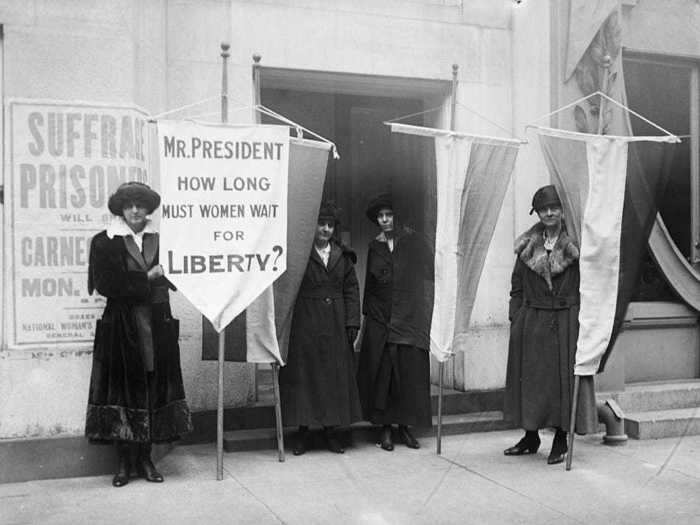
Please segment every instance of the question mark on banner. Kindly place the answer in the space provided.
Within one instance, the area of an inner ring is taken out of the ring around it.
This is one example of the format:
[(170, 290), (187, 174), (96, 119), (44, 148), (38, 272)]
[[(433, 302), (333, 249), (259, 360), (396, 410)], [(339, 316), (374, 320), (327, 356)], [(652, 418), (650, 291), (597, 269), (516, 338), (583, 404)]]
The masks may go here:
[(273, 253), (277, 253), (277, 255), (273, 263), (273, 271), (277, 271), (277, 269), (278, 269), (276, 265), (277, 261), (279, 258), (283, 253), (283, 249), (280, 245), (275, 245), (272, 249)]

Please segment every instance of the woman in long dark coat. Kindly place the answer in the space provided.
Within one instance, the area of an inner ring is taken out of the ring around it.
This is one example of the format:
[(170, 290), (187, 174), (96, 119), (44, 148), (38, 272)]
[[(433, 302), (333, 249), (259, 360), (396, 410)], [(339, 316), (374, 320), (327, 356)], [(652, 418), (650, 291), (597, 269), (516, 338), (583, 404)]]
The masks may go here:
[(398, 424), (399, 436), (409, 448), (419, 448), (419, 444), (409, 431), (410, 426), (432, 426), (430, 393), (429, 338), (433, 303), (434, 281), (434, 268), (432, 251), (424, 238), (416, 232), (405, 228), (395, 227), (393, 205), (390, 194), (382, 194), (369, 203), (366, 213), (368, 218), (380, 227), (380, 233), (369, 245), (363, 307), (365, 318), (358, 373), (358, 383), (365, 419), (382, 426), (378, 444), (386, 451), (394, 450), (391, 424)]
[[(579, 292), (579, 250), (573, 239), (567, 234), (560, 199), (553, 185), (542, 187), (534, 194), (531, 211), (537, 212), (540, 221), (515, 240), (516, 263), (513, 271), (509, 317), (511, 322), (505, 406), (506, 417), (525, 430), (525, 436), (515, 445), (505, 450), (505, 455), (519, 455), (536, 453), (540, 445), (539, 428), (554, 427), (555, 435), (548, 460), (549, 464), (562, 463), (567, 451), (567, 436), (573, 392), (573, 373), (578, 332)], [(593, 376), (581, 377), (576, 429), (578, 433), (596, 432), (596, 418)]]
[(314, 243), (295, 304), (290, 339), (288, 362), (280, 373), (280, 384), (283, 418), (286, 425), (299, 426), (293, 449), (295, 455), (303, 455), (308, 445), (308, 430), (310, 426), (323, 426), (329, 450), (343, 454), (344, 449), (335, 427), (346, 426), (361, 419), (361, 411), (354, 371), (354, 355), (353, 346), (360, 324), (359, 287), (354, 268), (356, 253), (336, 242), (334, 234), (339, 226), (338, 208), (326, 202), (320, 209)]
[(150, 482), (162, 482), (163, 478), (151, 461), (151, 443), (174, 441), (191, 429), (190, 413), (186, 403), (181, 373), (178, 341), (180, 324), (171, 315), (168, 292), (170, 286), (158, 261), (158, 236), (147, 217), (159, 206), (160, 196), (145, 184), (130, 182), (121, 185), (108, 201), (108, 208), (116, 217), (108, 229), (97, 234), (91, 242), (89, 262), (89, 292), (96, 290), (108, 299), (105, 309), (96, 327), (85, 434), (93, 442), (113, 442), (117, 445), (118, 468), (112, 484), (119, 487), (128, 483), (133, 459), (140, 474)]

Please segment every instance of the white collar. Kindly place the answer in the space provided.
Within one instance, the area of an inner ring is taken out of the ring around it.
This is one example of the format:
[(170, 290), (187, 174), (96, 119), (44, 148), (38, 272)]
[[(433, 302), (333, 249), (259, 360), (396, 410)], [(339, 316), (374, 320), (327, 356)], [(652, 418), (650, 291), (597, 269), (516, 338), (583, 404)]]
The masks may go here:
[(389, 238), (388, 240), (387, 235), (386, 237), (384, 230), (377, 235), (375, 239), (380, 242), (388, 242)]
[(390, 252), (393, 252), (394, 247), (395, 243), (395, 238), (393, 237), (389, 238), (386, 236), (384, 231), (382, 231), (376, 238), (377, 241), (381, 242), (386, 243), (388, 248)]
[(143, 230), (136, 235), (121, 216), (116, 216), (110, 223), (106, 231), (108, 238), (112, 239), (115, 236), (133, 236), (131, 237), (141, 236), (145, 233), (157, 233), (152, 223), (151, 219), (146, 219), (146, 224)]
[(331, 245), (330, 242), (323, 248), (318, 248), (316, 244), (314, 244), (315, 249), (316, 247), (317, 252), (327, 254), (325, 253), (330, 253), (331, 249)]

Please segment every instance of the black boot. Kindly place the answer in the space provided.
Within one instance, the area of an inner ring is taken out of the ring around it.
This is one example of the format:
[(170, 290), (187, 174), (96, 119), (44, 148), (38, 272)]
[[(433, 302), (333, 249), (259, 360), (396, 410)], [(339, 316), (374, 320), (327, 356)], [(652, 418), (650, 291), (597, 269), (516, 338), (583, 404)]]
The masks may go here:
[(307, 448), (308, 436), (308, 426), (300, 426), (294, 440), (293, 454), (297, 456), (302, 455), (306, 452)]
[(557, 464), (563, 462), (568, 451), (567, 438), (567, 433), (560, 428), (557, 428), (554, 437), (550, 454), (547, 461), (548, 464)]
[(419, 442), (414, 438), (410, 432), (408, 427), (405, 425), (399, 425), (399, 434), (404, 442), (409, 448), (416, 449), (420, 448)]
[(145, 443), (140, 445), (139, 450), (138, 461), (139, 471), (141, 476), (148, 481), (159, 483), (164, 481), (163, 476), (158, 472), (151, 459), (151, 443)]
[(335, 430), (333, 427), (324, 427), (324, 432), (327, 444), (328, 450), (335, 453), (342, 454), (345, 450), (341, 443)]
[(114, 487), (121, 487), (128, 484), (130, 472), (130, 453), (129, 444), (125, 442), (118, 442), (116, 446), (118, 459), (118, 467), (117, 472), (113, 478), (112, 483)]
[(515, 445), (504, 450), (504, 455), (513, 456), (536, 453), (539, 447), (541, 442), (537, 431), (526, 431), (525, 436)]
[(394, 447), (392, 437), (391, 425), (383, 425), (382, 429), (380, 433), (380, 440), (378, 444), (383, 449), (387, 451), (393, 451)]

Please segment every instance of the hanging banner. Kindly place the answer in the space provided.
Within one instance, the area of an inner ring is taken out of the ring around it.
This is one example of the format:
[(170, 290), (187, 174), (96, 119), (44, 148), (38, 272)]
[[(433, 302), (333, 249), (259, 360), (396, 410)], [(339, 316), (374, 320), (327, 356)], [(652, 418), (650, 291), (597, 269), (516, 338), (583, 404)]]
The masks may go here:
[(680, 141), (674, 136), (620, 136), (587, 134), (534, 126), (552, 179), (562, 200), (567, 229), (580, 244), (580, 293), (579, 328), (574, 373), (580, 377), (602, 372), (621, 328), (627, 308), (638, 282), (642, 259), (658, 207), (658, 203), (667, 186), (674, 147)]
[(440, 362), (446, 361), (456, 352), (463, 348), (463, 341), (468, 330), (479, 282), (504, 198), (512, 176), (521, 141), (517, 139), (487, 137), (416, 126), (392, 123), (391, 132), (430, 138), (434, 141), (435, 157), (437, 213), (435, 233), (434, 284), (434, 300), (430, 330), (430, 352)]
[(158, 123), (160, 174), (162, 190), (160, 260), (167, 277), (212, 324), (218, 332), (247, 307), (287, 269), (287, 210), (289, 147), (289, 129), (283, 126), (218, 126), (187, 122), (164, 121)]
[(146, 163), (145, 113), (135, 108), (81, 103), (15, 99), (8, 102), (6, 108), (8, 118), (6, 138), (9, 212), (6, 216), (6, 229), (11, 235), (6, 261), (10, 275), (11, 312), (9, 340), (13, 346), (92, 342), (96, 320), (105, 306), (104, 298), (87, 294), (87, 263), (90, 239), (112, 220), (106, 206), (109, 195), (122, 183), (129, 180), (148, 182)]
[[(255, 363), (285, 362), (287, 357), (292, 317), (298, 291), (307, 267), (315, 233), (331, 145), (327, 143), (291, 137), (290, 144), (288, 186), (288, 212), (287, 216), (288, 234), (286, 271), (240, 315), (235, 318), (226, 328), (225, 361), (231, 361)], [(207, 321), (202, 326), (202, 360), (218, 360), (218, 335)]]

